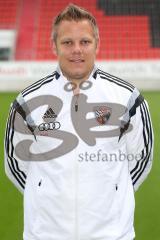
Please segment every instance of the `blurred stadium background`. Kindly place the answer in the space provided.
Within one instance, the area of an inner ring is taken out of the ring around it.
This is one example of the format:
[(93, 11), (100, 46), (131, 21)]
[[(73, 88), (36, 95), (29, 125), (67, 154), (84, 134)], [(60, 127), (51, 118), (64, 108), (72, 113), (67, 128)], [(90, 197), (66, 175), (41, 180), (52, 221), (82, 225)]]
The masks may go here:
[[(159, 127), (160, 117), (159, 111), (160, 93), (160, 0), (73, 0), (71, 2), (83, 7), (91, 11), (96, 18), (100, 29), (101, 45), (99, 54), (97, 60), (97, 65), (108, 72), (129, 81), (141, 90), (148, 102), (150, 107), (155, 135), (155, 141), (154, 162), (151, 174), (147, 180), (136, 194), (136, 211), (135, 218), (136, 240), (160, 240), (160, 189), (159, 185), (160, 181), (160, 162), (158, 156), (158, 150), (160, 149), (158, 135), (160, 131)], [(23, 206), (21, 194), (16, 190), (5, 176), (4, 172), (3, 153), (3, 142), (5, 125), (10, 104), (16, 96), (18, 92), (31, 83), (43, 77), (47, 74), (52, 72), (57, 63), (52, 51), (50, 39), (52, 22), (55, 15), (69, 3), (71, 1), (66, 0), (0, 0), (0, 110), (0, 137), (1, 141), (0, 158), (0, 186), (1, 191), (0, 198), (0, 240), (22, 240), (23, 218)]]

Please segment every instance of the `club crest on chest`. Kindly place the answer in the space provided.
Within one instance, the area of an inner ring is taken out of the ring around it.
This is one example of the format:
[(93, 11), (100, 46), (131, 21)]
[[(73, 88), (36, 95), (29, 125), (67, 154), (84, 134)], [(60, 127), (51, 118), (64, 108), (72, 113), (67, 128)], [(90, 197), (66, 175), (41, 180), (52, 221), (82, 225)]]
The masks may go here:
[(112, 111), (113, 110), (109, 107), (105, 106), (96, 106), (98, 107), (94, 107), (94, 111), (97, 122), (101, 125), (105, 125), (108, 121), (111, 115)]

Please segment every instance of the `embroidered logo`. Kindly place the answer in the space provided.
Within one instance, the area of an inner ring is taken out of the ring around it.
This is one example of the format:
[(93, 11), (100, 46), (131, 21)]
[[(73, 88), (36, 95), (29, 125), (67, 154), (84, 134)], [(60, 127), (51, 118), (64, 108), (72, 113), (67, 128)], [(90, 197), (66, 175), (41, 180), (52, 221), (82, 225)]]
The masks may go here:
[(45, 133), (50, 130), (58, 130), (61, 126), (60, 122), (56, 121), (57, 115), (53, 110), (54, 109), (50, 108), (44, 113), (43, 119), (47, 121), (42, 123), (38, 126), (39, 131), (44, 132), (44, 133), (40, 135), (44, 135), (46, 136), (49, 134)]
[(54, 118), (54, 120), (57, 116), (53, 110), (52, 108), (49, 108), (45, 113), (43, 117), (43, 119), (48, 118)]
[(94, 108), (95, 115), (96, 119), (97, 120), (99, 124), (103, 125), (106, 124), (110, 117), (112, 112), (112, 109), (110, 107), (104, 106), (98, 106)]
[(41, 131), (56, 130), (58, 130), (61, 126), (59, 122), (55, 121), (56, 122), (42, 123), (38, 126), (40, 132)]

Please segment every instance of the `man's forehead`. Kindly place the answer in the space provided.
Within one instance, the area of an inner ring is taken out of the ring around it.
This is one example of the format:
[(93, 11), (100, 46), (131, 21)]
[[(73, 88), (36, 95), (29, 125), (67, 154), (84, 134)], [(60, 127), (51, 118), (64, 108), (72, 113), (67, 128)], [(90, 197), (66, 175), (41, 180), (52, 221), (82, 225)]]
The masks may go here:
[(93, 27), (89, 21), (89, 20), (84, 19), (84, 20), (75, 21), (73, 20), (71, 21), (67, 20), (63, 20), (59, 25), (57, 29), (58, 34), (60, 34), (62, 36), (68, 36), (68, 37), (73, 33), (75, 33), (77, 36), (82, 34), (83, 35), (84, 33), (84, 37), (88, 35), (88, 37), (91, 35), (95, 36), (94, 35), (94, 31)]
[(80, 19), (82, 20), (76, 20), (78, 21), (72, 20), (62, 20), (57, 27), (58, 29), (65, 28), (65, 26), (69, 26), (69, 27), (68, 29), (64, 29), (68, 31), (69, 30), (72, 28), (76, 28), (76, 27), (80, 28), (84, 28), (85, 27), (93, 29), (93, 28), (89, 20), (85, 19)]
[(87, 23), (89, 23), (90, 25), (90, 23), (89, 19), (84, 19), (86, 18), (82, 19), (84, 18), (80, 19), (76, 19), (78, 20), (70, 19), (62, 19), (60, 23), (59, 24), (59, 25), (63, 23), (74, 24)]

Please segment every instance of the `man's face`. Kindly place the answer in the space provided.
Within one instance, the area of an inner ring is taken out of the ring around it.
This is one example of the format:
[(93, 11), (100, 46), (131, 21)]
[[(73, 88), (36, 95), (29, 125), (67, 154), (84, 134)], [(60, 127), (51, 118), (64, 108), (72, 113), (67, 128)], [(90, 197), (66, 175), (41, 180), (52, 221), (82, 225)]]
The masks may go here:
[(59, 24), (57, 32), (57, 37), (55, 47), (56, 52), (60, 67), (64, 75), (70, 80), (80, 80), (82, 81), (87, 79), (91, 72), (94, 66), (95, 59), (98, 49), (96, 40), (93, 29), (91, 25), (88, 20), (82, 20), (77, 22), (75, 21), (70, 21), (64, 20)]

